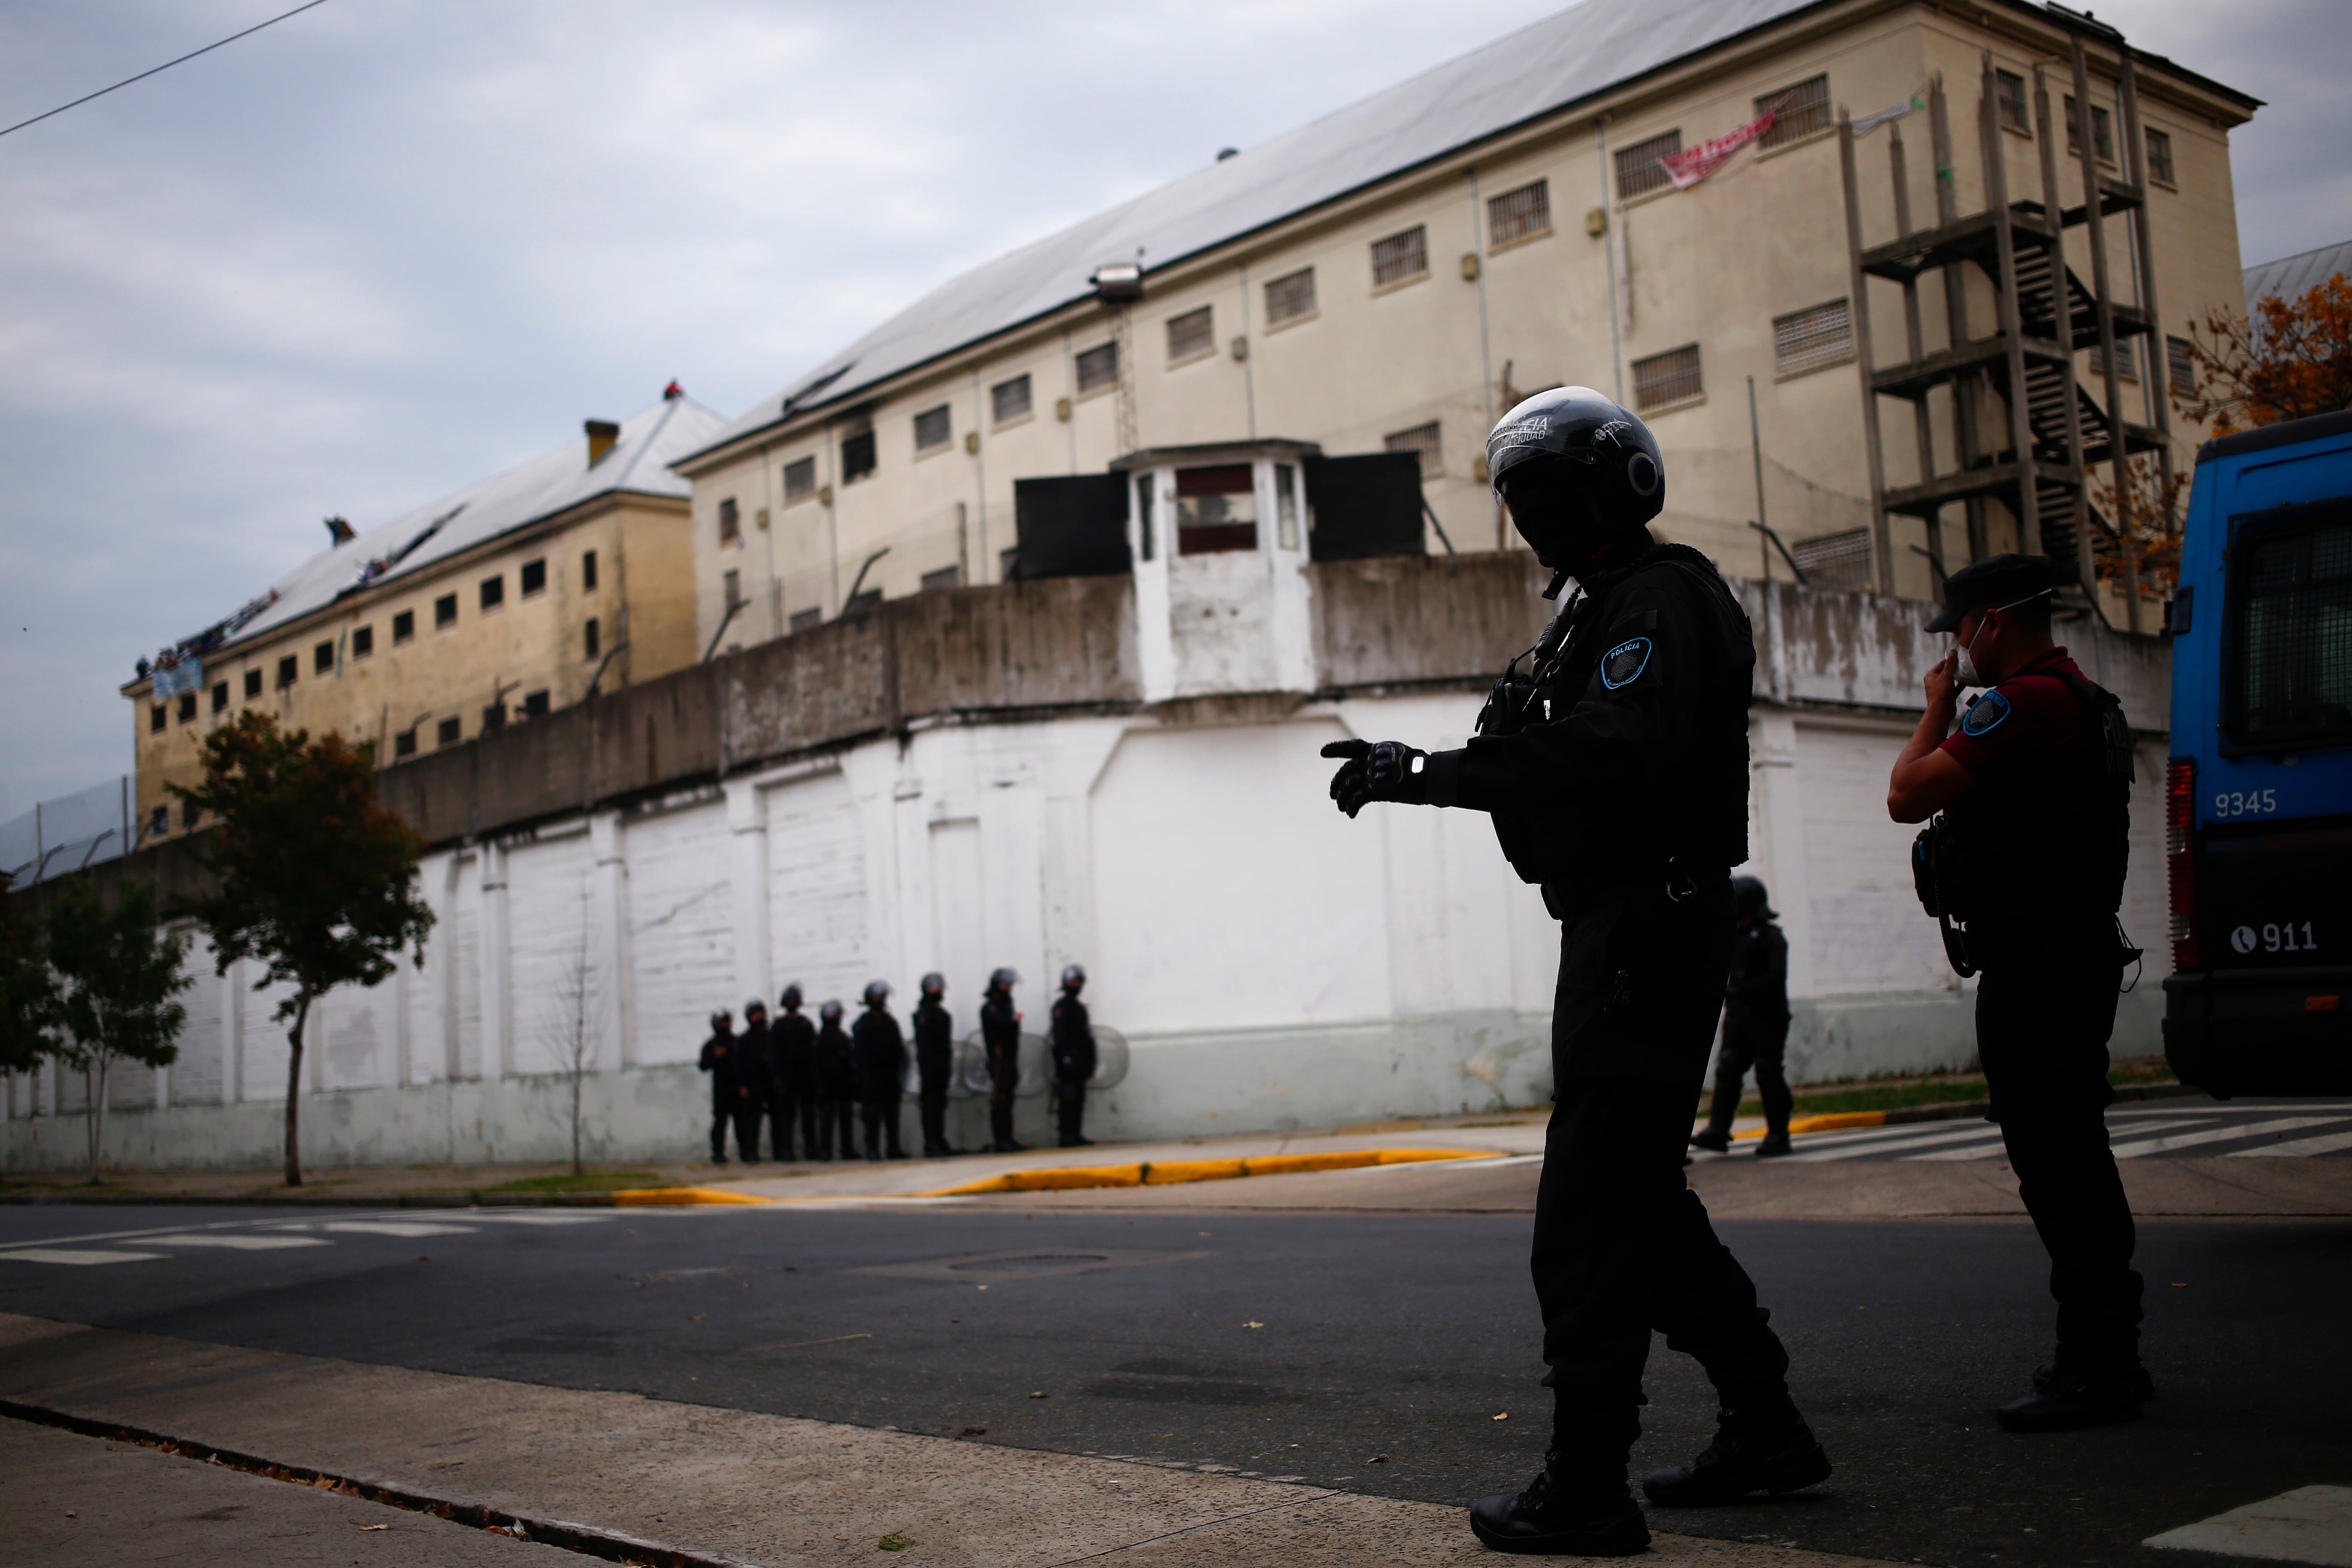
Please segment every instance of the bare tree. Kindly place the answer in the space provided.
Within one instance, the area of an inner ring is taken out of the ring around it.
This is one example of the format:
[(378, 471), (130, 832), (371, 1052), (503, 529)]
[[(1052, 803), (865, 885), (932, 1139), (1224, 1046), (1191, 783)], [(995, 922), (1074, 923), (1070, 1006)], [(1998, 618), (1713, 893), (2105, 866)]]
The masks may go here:
[(572, 1171), (575, 1176), (584, 1173), (583, 1110), (584, 1079), (593, 1064), (603, 1019), (601, 978), (592, 960), (589, 888), (583, 877), (576, 939), (561, 962), (554, 988), (543, 1001), (540, 1028), (541, 1038), (570, 1080)]

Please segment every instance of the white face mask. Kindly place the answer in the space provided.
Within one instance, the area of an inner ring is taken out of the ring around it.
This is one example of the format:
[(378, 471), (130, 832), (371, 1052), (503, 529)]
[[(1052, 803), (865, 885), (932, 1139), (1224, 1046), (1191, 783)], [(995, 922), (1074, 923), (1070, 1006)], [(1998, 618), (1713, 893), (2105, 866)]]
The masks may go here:
[(1972, 649), (1974, 642), (1983, 632), (1990, 613), (2003, 612), (2043, 595), (2037, 593), (2009, 604), (1989, 607), (1986, 618), (1980, 619), (1976, 632), (1956, 649), (1955, 679), (1962, 688), (1990, 686), (1973, 659)]

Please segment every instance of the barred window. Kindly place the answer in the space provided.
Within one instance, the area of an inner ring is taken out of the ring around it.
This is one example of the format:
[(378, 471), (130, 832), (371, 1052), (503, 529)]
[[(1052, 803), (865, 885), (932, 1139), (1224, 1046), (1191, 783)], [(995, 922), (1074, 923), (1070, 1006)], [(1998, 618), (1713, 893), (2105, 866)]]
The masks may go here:
[(795, 459), (786, 464), (783, 469), (783, 495), (787, 502), (806, 499), (816, 491), (816, 460), (813, 455)]
[(2247, 748), (2341, 744), (2352, 737), (2352, 528), (2338, 507), (2297, 509), (2308, 517), (2264, 528), (2242, 543), (2231, 564), (2234, 601), (2230, 609), (2231, 727), (2235, 742)]
[(946, 446), (951, 438), (951, 417), (950, 406), (945, 404), (919, 412), (913, 416), (913, 433), (915, 448), (919, 452), (927, 451)]
[(2195, 394), (2197, 384), (2195, 359), (2190, 340), (2176, 337), (2167, 337), (2167, 357), (2169, 385), (2173, 393), (2186, 396)]
[(1551, 225), (1547, 181), (1539, 180), (1493, 197), (1487, 201), (1488, 245), (1501, 245), (1550, 229)]
[(2020, 74), (2004, 70), (1996, 70), (1996, 104), (2000, 120), (2005, 127), (2021, 132), (2030, 132), (2024, 78)]
[(1632, 363), (1638, 408), (1647, 410), (1696, 397), (1703, 393), (1699, 346), (1694, 343)]
[(441, 719), (436, 725), (436, 745), (446, 747), (458, 743), (461, 737), (461, 721), (457, 717)]
[(991, 390), (991, 409), (993, 422), (1002, 425), (1028, 416), (1033, 410), (1032, 379), (1025, 374), (994, 385)]
[(1869, 530), (1864, 526), (1791, 542), (1790, 554), (1810, 584), (1850, 588), (1868, 587), (1872, 575)]
[[(2113, 164), (2116, 154), (2111, 115), (2106, 108), (2094, 103), (2091, 110), (2094, 144), (2096, 161)], [(2076, 101), (2071, 94), (2064, 98), (2064, 111), (2067, 121), (2067, 144), (2069, 153), (2078, 156), (2082, 150)]]
[(1381, 288), (1426, 275), (1429, 271), (1425, 225), (1417, 226), (1373, 242), (1370, 252), (1374, 288)]
[(1441, 422), (1433, 421), (1388, 435), (1383, 441), (1388, 452), (1410, 452), (1417, 458), (1421, 476), (1425, 479), (1444, 474)]
[(1082, 352), (1076, 356), (1076, 388), (1081, 394), (1114, 384), (1118, 377), (1118, 343), (1114, 341), (1105, 342)]
[[(2137, 356), (2133, 342), (2126, 338), (2118, 338), (2116, 344), (2116, 360), (2117, 378), (2122, 381), (2137, 382)], [(2096, 344), (2088, 353), (2089, 367), (2091, 376), (2103, 378), (2105, 374), (2105, 354)]]
[(841, 443), (840, 453), (842, 481), (845, 485), (867, 478), (876, 470), (878, 459), (874, 432), (868, 426), (845, 435)]
[(1172, 364), (1214, 352), (1213, 307), (1203, 306), (1169, 319), (1166, 323), (1168, 359)]
[(1271, 280), (1265, 285), (1265, 319), (1270, 327), (1316, 313), (1317, 300), (1314, 270), (1310, 267)]
[[(740, 544), (740, 522), (739, 503), (735, 498), (725, 498), (719, 502), (717, 521), (718, 541), (722, 547)], [(485, 596), (485, 605), (491, 602)]]
[(1829, 127), (1832, 121), (1826, 74), (1821, 74), (1754, 100), (1759, 116), (1768, 109), (1776, 110), (1775, 122), (1759, 140), (1759, 147), (1767, 149), (1792, 142)]
[(1661, 160), (1683, 150), (1679, 128), (1617, 151), (1614, 159), (1618, 199), (1625, 200), (1672, 185), (1672, 181)]
[(2168, 132), (2152, 128), (2144, 128), (2147, 156), (2147, 173), (2148, 179), (2171, 186), (2177, 183), (2171, 141)]
[(1774, 318), (1775, 372), (1784, 374), (1847, 358), (1854, 352), (1849, 301), (1843, 299)]

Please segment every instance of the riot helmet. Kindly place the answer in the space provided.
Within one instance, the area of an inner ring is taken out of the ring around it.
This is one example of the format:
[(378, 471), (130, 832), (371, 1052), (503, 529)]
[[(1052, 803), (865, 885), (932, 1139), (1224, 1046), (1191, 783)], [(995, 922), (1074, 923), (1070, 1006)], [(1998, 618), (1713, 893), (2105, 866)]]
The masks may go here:
[(877, 979), (870, 982), (864, 991), (862, 1000), (867, 1007), (878, 1007), (887, 1002), (891, 993), (891, 988), (887, 981)]
[(936, 998), (943, 994), (945, 987), (944, 976), (935, 971), (925, 974), (919, 984), (920, 994), (928, 998)]
[(1748, 874), (1733, 878), (1729, 885), (1735, 913), (1744, 918), (1774, 919), (1778, 913), (1768, 907), (1768, 891), (1760, 879)]
[(715, 1032), (725, 1033), (731, 1029), (732, 1016), (729, 1009), (719, 1008), (712, 1012), (709, 1018), (710, 1025)]
[(767, 1013), (766, 1005), (761, 999), (755, 997), (747, 1002), (743, 1010), (743, 1015), (747, 1024), (756, 1017), (764, 1018)]
[(1010, 967), (1000, 967), (991, 973), (988, 987), (989, 991), (1008, 994), (1020, 982), (1017, 973)]
[(820, 1007), (820, 1017), (825, 1024), (837, 1024), (844, 1014), (843, 1004), (837, 999), (828, 999)]
[(1062, 974), (1061, 984), (1064, 990), (1073, 992), (1082, 989), (1087, 980), (1083, 965), (1073, 963), (1066, 966)]
[(1487, 444), (1488, 474), (1494, 491), (1508, 506), (1515, 525), (1544, 564), (1573, 574), (1590, 566), (1601, 548), (1643, 528), (1663, 511), (1665, 473), (1656, 439), (1639, 417), (1590, 387), (1570, 386), (1537, 394), (1513, 407), (1494, 428)]
[(787, 1010), (797, 1010), (803, 1004), (803, 995), (802, 987), (796, 983), (787, 984), (781, 995), (779, 1005)]

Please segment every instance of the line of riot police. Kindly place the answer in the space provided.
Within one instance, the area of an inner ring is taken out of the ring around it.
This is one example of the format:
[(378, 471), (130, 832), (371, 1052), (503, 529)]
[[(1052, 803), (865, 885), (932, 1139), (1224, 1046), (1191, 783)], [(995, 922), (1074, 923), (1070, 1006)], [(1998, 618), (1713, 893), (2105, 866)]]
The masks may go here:
[[(843, 1003), (827, 999), (810, 1020), (799, 984), (785, 986), (773, 1019), (761, 998), (746, 1003), (740, 1034), (730, 1009), (716, 1010), (698, 1062), (712, 1087), (711, 1159), (725, 1164), (730, 1128), (740, 1161), (758, 1163), (763, 1141), (774, 1161), (802, 1160), (901, 1159), (900, 1106), (907, 1094), (910, 1047), (925, 1158), (962, 1153), (948, 1141), (947, 1109), (957, 1074), (957, 1047), (940, 973), (924, 975), (909, 1036), (888, 1008), (892, 986), (878, 978), (865, 987), (860, 1014), (845, 1029)], [(1091, 1146), (1082, 1130), (1086, 1093), (1100, 1065), (1096, 1032), (1081, 995), (1087, 977), (1081, 965), (1066, 966), (1051, 1014), (1048, 1051), (1060, 1145)], [(1013, 1137), (1013, 1104), (1021, 1089), (1022, 1016), (1013, 1004), (1018, 973), (1003, 967), (991, 973), (979, 1012), (990, 1103), (990, 1152), (1013, 1152), (1026, 1147)]]

